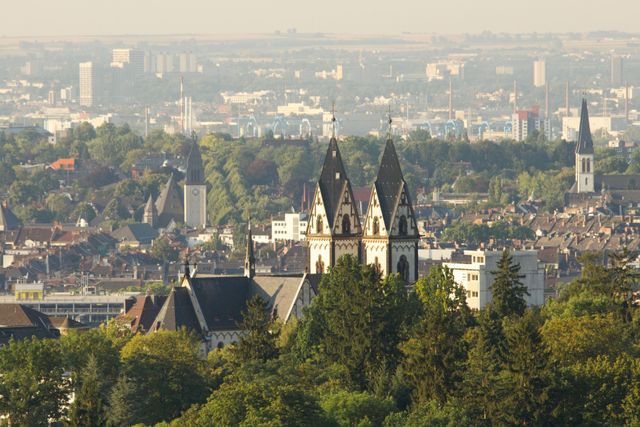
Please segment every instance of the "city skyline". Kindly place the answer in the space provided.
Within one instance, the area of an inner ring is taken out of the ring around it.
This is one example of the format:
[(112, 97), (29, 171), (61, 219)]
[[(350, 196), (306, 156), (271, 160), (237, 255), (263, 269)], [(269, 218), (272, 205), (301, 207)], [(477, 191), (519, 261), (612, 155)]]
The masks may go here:
[[(99, 3), (76, 0), (66, 0), (64, 9), (57, 2), (27, 1), (11, 1), (4, 5), (4, 12), (10, 16), (29, 16), (29, 22), (20, 19), (4, 21), (0, 37), (17, 37), (142, 34), (240, 34), (271, 33), (295, 28), (298, 32), (311, 33), (395, 34), (404, 33), (438, 33), (445, 34), (478, 33), (485, 31), (514, 33), (531, 32), (576, 32), (609, 31), (637, 32), (635, 17), (640, 11), (640, 5), (626, 0), (613, 0), (606, 5), (611, 14), (603, 14), (600, 5), (571, 0), (556, 2), (548, 0), (520, 4), (516, 10), (512, 2), (504, 0), (488, 0), (481, 2), (465, 0), (454, 0), (444, 3), (428, 4), (413, 0), (388, 3), (357, 0), (348, 3), (328, 0), (309, 11), (293, 0), (279, 0), (275, 2), (259, 2), (255, 1), (212, 3), (201, 0), (185, 0), (178, 5), (167, 0), (154, 1), (142, 0), (134, 3), (123, 0)], [(620, 9), (626, 10), (623, 14), (612, 13)], [(143, 19), (152, 13), (154, 19)], [(175, 18), (177, 12), (183, 19)]]

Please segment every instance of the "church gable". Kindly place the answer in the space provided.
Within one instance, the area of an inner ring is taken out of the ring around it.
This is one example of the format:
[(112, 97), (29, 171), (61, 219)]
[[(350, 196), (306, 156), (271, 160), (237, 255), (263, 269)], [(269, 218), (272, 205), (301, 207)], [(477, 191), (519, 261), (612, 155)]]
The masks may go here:
[(383, 213), (377, 190), (374, 184), (372, 191), (365, 220), (365, 226), (363, 234), (366, 237), (376, 238), (377, 237), (387, 237), (388, 235), (387, 228), (384, 220)]
[(358, 214), (351, 188), (348, 182), (345, 182), (339, 200), (336, 210), (336, 214), (333, 223), (333, 229), (332, 231), (334, 235), (348, 235), (359, 234), (361, 228)]
[(326, 212), (324, 200), (319, 185), (317, 185), (312, 206), (308, 224), (307, 227), (307, 236), (322, 235), (326, 235), (330, 234), (330, 228)]
[(396, 201), (395, 207), (392, 213), (391, 220), (391, 224), (390, 236), (403, 238), (404, 237), (410, 237), (415, 238), (419, 236), (415, 216), (406, 183), (403, 183), (403, 185)]

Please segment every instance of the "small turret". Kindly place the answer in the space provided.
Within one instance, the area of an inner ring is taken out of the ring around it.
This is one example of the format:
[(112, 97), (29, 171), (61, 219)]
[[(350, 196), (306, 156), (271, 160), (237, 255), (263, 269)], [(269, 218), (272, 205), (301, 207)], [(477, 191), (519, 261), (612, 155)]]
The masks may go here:
[(157, 224), (157, 211), (151, 195), (150, 195), (147, 202), (145, 206), (143, 217), (143, 223), (147, 223), (153, 228), (155, 228)]
[(245, 277), (252, 278), (255, 276), (255, 259), (254, 255), (253, 242), (251, 228), (251, 221), (249, 218), (248, 224), (246, 240), (246, 250), (244, 268), (244, 273)]

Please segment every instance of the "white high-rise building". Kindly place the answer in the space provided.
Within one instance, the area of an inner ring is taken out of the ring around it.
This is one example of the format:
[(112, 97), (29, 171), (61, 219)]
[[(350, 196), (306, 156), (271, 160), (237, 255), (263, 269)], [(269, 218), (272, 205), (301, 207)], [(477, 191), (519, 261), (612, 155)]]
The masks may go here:
[(546, 60), (538, 60), (533, 63), (534, 72), (533, 83), (535, 87), (544, 87), (546, 84)]
[(91, 107), (96, 99), (94, 99), (95, 93), (95, 71), (92, 62), (87, 62), (79, 63), (79, 102), (81, 106)]
[(611, 76), (610, 78), (612, 87), (617, 87), (622, 85), (624, 81), (624, 60), (621, 56), (617, 55), (611, 55)]
[[(471, 309), (478, 310), (482, 309), (492, 300), (491, 288), (494, 278), (493, 271), (497, 271), (497, 264), (502, 256), (502, 251), (492, 251), (478, 250), (476, 251), (464, 251), (465, 259), (461, 261), (444, 263), (445, 266), (451, 269), (456, 283), (464, 287), (467, 295), (467, 303)], [(514, 264), (520, 264), (520, 274), (525, 276), (519, 280), (526, 286), (528, 294), (524, 296), (528, 306), (541, 306), (544, 302), (544, 266), (537, 260), (537, 251), (531, 250), (527, 251), (515, 251), (511, 252)]]
[(111, 66), (115, 68), (127, 68), (131, 70), (134, 75), (138, 76), (144, 74), (144, 68), (145, 56), (144, 52), (137, 50), (128, 48), (112, 49), (112, 61)]

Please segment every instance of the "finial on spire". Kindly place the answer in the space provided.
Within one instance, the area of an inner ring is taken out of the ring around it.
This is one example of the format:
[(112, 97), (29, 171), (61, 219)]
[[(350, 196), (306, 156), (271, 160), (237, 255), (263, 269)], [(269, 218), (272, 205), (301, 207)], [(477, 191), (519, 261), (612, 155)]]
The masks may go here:
[(335, 138), (336, 136), (336, 126), (335, 107), (335, 101), (332, 102), (332, 107), (331, 111), (332, 113), (332, 117), (331, 122), (332, 120), (332, 138)]
[(191, 134), (191, 138), (194, 143), (198, 142), (197, 141), (197, 132), (196, 134), (195, 130), (192, 130)]
[(388, 110), (388, 121), (387, 138), (389, 141), (392, 137), (392, 123), (391, 110), (391, 106), (389, 103)]

